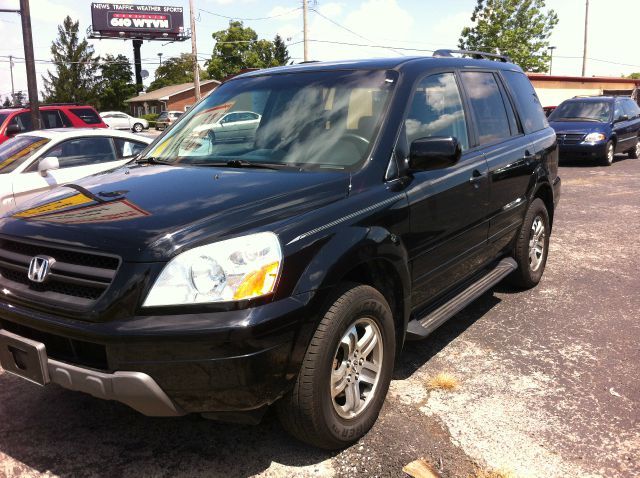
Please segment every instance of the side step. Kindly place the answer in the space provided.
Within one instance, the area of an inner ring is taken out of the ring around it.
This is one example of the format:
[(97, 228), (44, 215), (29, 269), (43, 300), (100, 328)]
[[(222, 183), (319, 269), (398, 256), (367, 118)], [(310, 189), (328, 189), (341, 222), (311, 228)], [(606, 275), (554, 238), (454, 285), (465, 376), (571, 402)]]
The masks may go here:
[(408, 323), (407, 332), (407, 340), (415, 340), (425, 338), (434, 330), (498, 283), (517, 268), (515, 260), (511, 258), (504, 258), (492, 270), (469, 286), (457, 295), (447, 301), (420, 319), (413, 319)]

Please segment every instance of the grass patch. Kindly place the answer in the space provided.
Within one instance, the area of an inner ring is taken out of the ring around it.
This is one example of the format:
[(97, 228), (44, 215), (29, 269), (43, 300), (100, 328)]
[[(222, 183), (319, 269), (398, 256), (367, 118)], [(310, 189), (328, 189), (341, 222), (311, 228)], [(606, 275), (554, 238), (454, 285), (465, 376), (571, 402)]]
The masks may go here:
[(440, 372), (429, 380), (427, 383), (427, 390), (438, 390), (436, 389), (452, 391), (459, 387), (459, 380), (453, 375), (447, 372)]

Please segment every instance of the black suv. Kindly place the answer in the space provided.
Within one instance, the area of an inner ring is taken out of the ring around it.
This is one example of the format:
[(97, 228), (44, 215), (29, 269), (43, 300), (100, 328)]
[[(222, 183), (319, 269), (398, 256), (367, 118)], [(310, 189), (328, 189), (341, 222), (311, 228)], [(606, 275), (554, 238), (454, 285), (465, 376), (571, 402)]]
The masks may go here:
[[(538, 284), (545, 267), (554, 213), (560, 191), (556, 135), (549, 126), (533, 88), (520, 68), (502, 59), (458, 58), (447, 51), (428, 57), (305, 64), (253, 72), (230, 79), (189, 111), (130, 165), (63, 186), (0, 219), (0, 360), (4, 369), (41, 385), (52, 383), (124, 403), (149, 416), (171, 416), (197, 412), (213, 419), (255, 421), (274, 403), (285, 427), (298, 438), (323, 448), (341, 448), (358, 439), (371, 428), (385, 399), (397, 355), (406, 339), (422, 339), (505, 276), (524, 289)], [(262, 116), (253, 138), (239, 131), (238, 141), (215, 142), (214, 126), (229, 111), (252, 111)]]

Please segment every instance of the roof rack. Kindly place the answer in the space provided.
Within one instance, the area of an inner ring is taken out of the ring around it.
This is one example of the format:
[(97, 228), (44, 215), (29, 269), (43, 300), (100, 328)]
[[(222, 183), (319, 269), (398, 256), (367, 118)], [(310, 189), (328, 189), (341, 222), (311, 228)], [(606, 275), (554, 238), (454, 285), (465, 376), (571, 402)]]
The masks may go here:
[(510, 57), (506, 55), (495, 54), (486, 52), (465, 50), (438, 49), (434, 52), (432, 56), (435, 57), (453, 57), (453, 54), (459, 54), (463, 56), (470, 56), (476, 59), (498, 60), (502, 62), (510, 62), (512, 61)]

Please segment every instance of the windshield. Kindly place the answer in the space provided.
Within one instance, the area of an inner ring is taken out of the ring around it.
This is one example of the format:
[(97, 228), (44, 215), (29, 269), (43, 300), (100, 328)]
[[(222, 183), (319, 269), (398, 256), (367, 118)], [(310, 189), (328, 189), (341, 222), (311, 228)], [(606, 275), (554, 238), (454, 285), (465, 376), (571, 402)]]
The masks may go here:
[(13, 171), (31, 157), (34, 153), (40, 149), (50, 141), (49, 139), (35, 136), (18, 136), (8, 140), (0, 145), (0, 174), (5, 174)]
[(391, 71), (326, 71), (275, 75), (233, 80), (221, 86), (180, 120), (178, 124), (145, 155), (156, 160), (175, 164), (247, 166), (265, 164), (306, 169), (348, 169), (361, 163), (368, 153), (398, 73)]
[(5, 113), (4, 114), (0, 114), (0, 126), (2, 125), (9, 115)]
[(609, 122), (611, 117), (611, 103), (602, 101), (569, 101), (561, 104), (553, 111), (549, 117), (549, 121), (565, 121), (580, 120), (604, 122)]

